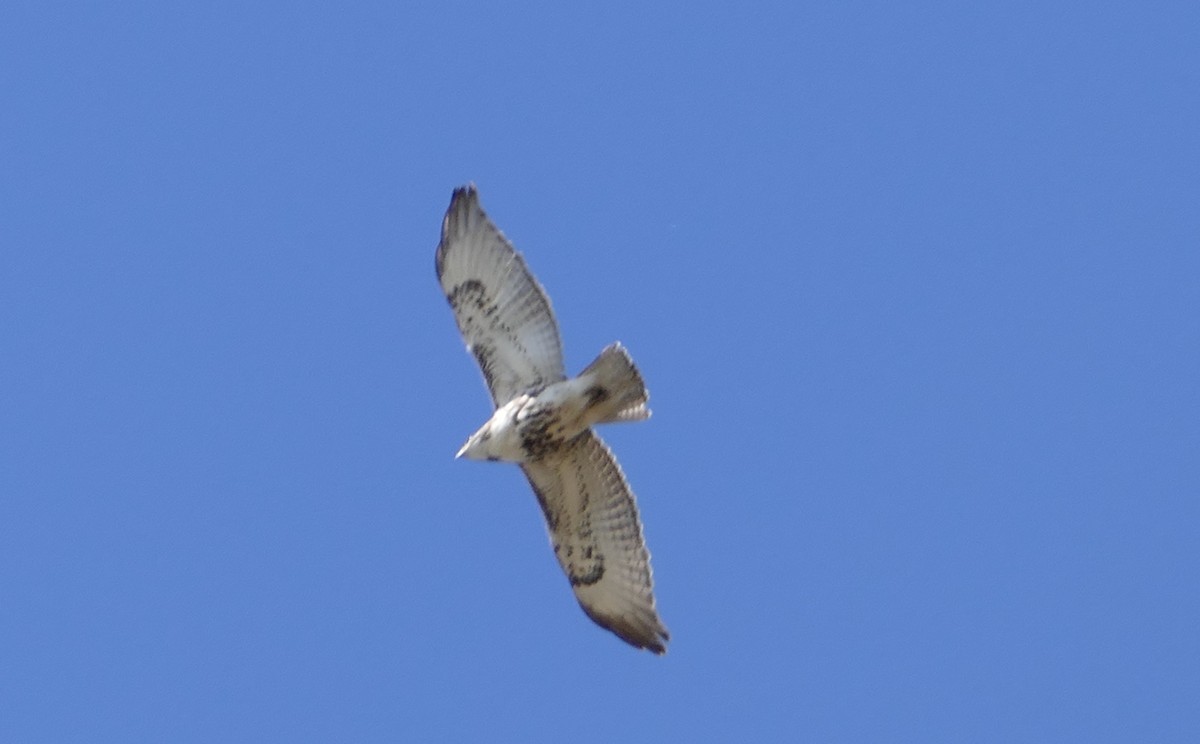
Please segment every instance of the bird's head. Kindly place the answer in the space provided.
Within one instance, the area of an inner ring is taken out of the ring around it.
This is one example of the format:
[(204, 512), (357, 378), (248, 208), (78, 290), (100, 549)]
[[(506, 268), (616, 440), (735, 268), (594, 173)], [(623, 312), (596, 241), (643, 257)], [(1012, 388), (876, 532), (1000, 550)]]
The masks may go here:
[(485, 424), (476, 432), (472, 434), (456, 454), (456, 458), (464, 458), (475, 460), (497, 460), (496, 456), (489, 450), (489, 444), (492, 434), (490, 422)]

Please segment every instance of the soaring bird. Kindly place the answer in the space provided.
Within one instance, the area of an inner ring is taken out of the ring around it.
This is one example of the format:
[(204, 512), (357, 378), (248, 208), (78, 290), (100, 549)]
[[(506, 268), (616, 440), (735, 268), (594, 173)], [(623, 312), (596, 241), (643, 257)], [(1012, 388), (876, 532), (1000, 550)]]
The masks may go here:
[(521, 256), (483, 211), (474, 185), (455, 189), (446, 214), (436, 255), (436, 272), (467, 346), (480, 366), (494, 405), (494, 414), (466, 441), (456, 457), (517, 463), (525, 473), (544, 515), (553, 549), (583, 611), (595, 622), (635, 647), (663, 655), (669, 635), (656, 611), (649, 558), (634, 496), (613, 454), (592, 428), (596, 424), (645, 420), (650, 416), (646, 386), (626, 349), (618, 342), (607, 347), (576, 378), (565, 377), (561, 339), (549, 299)]

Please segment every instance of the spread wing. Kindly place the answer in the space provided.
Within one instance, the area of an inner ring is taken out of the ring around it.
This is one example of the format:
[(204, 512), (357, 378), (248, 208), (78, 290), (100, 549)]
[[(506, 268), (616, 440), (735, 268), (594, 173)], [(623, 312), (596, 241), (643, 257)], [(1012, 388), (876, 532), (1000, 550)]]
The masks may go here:
[(670, 636), (656, 612), (649, 561), (634, 496), (608, 447), (590, 429), (548, 457), (521, 464), (546, 518), (554, 550), (583, 610), (592, 620), (634, 646), (663, 654)]
[(495, 406), (499, 407), (529, 389), (565, 379), (560, 337), (549, 300), (521, 257), (480, 207), (476, 189), (473, 185), (455, 190), (443, 223), (441, 241), (436, 252), (436, 270), (441, 285), (454, 311), (459, 329), (482, 370)]

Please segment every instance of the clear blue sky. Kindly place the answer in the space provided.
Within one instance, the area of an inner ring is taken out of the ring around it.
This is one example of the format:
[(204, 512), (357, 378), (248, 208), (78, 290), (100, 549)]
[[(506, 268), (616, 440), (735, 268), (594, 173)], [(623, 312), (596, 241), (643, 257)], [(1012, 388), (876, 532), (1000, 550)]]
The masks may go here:
[[(0, 9), (0, 734), (3, 742), (362, 742), (433, 741), (1194, 742), (1200, 739), (1200, 16), (1196, 3), (427, 3), (15, 3)], [(638, 494), (671, 648), (663, 659), (633, 650), (587, 621), (554, 561), (533, 495), (515, 467), (452, 459), (491, 407), (434, 276), (434, 246), (452, 188), (469, 181), (551, 293), (573, 371), (618, 338), (633, 352), (652, 391), (653, 420), (605, 431)]]

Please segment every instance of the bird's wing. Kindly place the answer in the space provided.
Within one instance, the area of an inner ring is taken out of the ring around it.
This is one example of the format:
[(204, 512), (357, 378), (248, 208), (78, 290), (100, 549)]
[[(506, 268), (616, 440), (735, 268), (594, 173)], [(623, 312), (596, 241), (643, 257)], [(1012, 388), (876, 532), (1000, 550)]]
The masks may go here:
[(527, 390), (565, 379), (560, 336), (548, 297), (528, 269), (522, 257), (490, 220), (480, 206), (477, 192), (473, 185), (455, 190), (443, 223), (441, 241), (436, 252), (436, 269), (439, 280), (453, 310), (461, 333), (480, 366), (496, 407), (501, 406)]
[(590, 429), (547, 457), (521, 464), (546, 518), (555, 553), (583, 609), (592, 620), (634, 646), (662, 654), (670, 637), (655, 609), (650, 564), (633, 493), (608, 447)]

